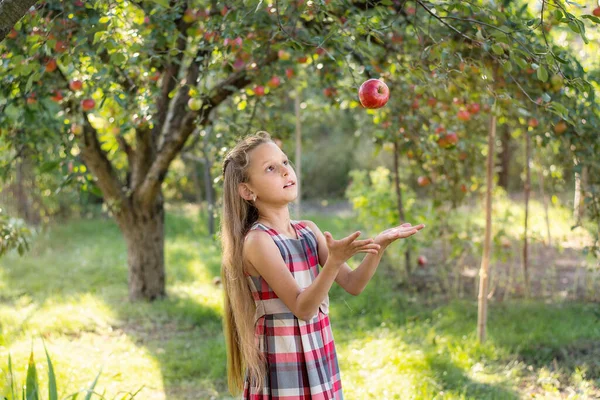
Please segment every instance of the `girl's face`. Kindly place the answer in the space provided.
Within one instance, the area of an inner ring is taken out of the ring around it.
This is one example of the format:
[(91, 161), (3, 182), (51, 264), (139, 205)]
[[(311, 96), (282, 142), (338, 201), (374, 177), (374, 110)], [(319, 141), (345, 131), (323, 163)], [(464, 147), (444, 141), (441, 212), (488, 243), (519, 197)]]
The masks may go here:
[(258, 202), (280, 204), (287, 204), (295, 200), (297, 196), (297, 180), (296, 175), (285, 153), (273, 142), (262, 143), (250, 153), (249, 177), (249, 182), (240, 184), (240, 194), (243, 198), (252, 201), (255, 195)]

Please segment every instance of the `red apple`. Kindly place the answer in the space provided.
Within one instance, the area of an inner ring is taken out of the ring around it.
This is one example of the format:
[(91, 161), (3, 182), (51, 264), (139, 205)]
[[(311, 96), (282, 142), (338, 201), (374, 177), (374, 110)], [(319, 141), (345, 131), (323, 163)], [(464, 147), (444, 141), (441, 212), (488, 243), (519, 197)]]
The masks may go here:
[(241, 58), (237, 58), (232, 67), (234, 71), (240, 71), (244, 68), (245, 64), (243, 60)]
[(92, 99), (85, 99), (81, 101), (81, 106), (84, 111), (88, 111), (94, 108), (95, 106), (95, 101)]
[(14, 39), (18, 36), (18, 32), (13, 28), (7, 35), (8, 38), (10, 39)]
[(421, 255), (422, 256), (419, 256), (417, 261), (419, 266), (424, 267), (427, 265), (427, 258), (425, 256)]
[(462, 109), (457, 113), (457, 118), (462, 121), (469, 121), (470, 119), (470, 115), (469, 111)]
[(413, 15), (417, 12), (416, 11), (415, 7), (407, 7), (405, 10), (406, 14), (409, 15)]
[(286, 73), (286, 77), (289, 79), (291, 79), (294, 75), (294, 70), (291, 68), (287, 68), (285, 72)]
[(564, 122), (566, 121), (559, 121), (554, 127), (554, 129), (555, 133), (560, 135), (560, 134), (564, 133), (567, 129), (567, 124)]
[(466, 185), (465, 184), (461, 184), (460, 189), (463, 193), (467, 193), (468, 189)]
[(279, 77), (277, 76), (273, 76), (266, 85), (270, 87), (271, 88), (276, 88), (280, 85), (281, 81)]
[(458, 142), (458, 137), (456, 133), (454, 132), (448, 132), (448, 133), (445, 137), (449, 145), (456, 145)]
[(431, 182), (430, 178), (426, 176), (419, 176), (417, 180), (418, 185), (422, 187), (429, 185)]
[(226, 16), (226, 15), (229, 10), (230, 9), (226, 6), (222, 8), (221, 13), (221, 14), (223, 17)]
[(49, 60), (48, 60), (45, 66), (45, 71), (50, 73), (55, 71), (57, 68), (57, 64), (55, 59), (51, 59)]
[(337, 90), (333, 87), (328, 87), (323, 90), (323, 94), (327, 97), (333, 97), (337, 94)]
[(82, 89), (82, 82), (79, 80), (73, 80), (69, 83), (69, 87), (74, 91), (78, 91)]
[(50, 98), (54, 101), (58, 103), (59, 102), (63, 99), (63, 96), (61, 92), (57, 90), (55, 90), (54, 93), (54, 95)]
[(427, 100), (427, 104), (431, 107), (435, 107), (437, 103), (437, 99), (436, 99), (432, 97)]
[(257, 96), (263, 96), (265, 94), (265, 90), (264, 86), (260, 85), (259, 85), (254, 88), (254, 92), (256, 95)]
[(600, 6), (596, 8), (595, 8), (592, 13), (594, 16), (599, 17), (600, 17)]
[(303, 64), (307, 62), (308, 61), (308, 57), (304, 56), (300, 57), (297, 60), (298, 63)]
[(156, 72), (152, 74), (149, 78), (150, 80), (155, 82), (159, 80), (161, 75), (160, 72), (156, 71)]
[(539, 124), (538, 120), (535, 118), (531, 118), (528, 123), (529, 126), (533, 128), (536, 128)]
[(378, 79), (369, 79), (362, 84), (359, 89), (359, 96), (360, 102), (365, 108), (374, 109), (383, 107), (389, 99), (389, 89), (385, 83)]
[(27, 104), (35, 104), (37, 102), (36, 95), (35, 93), (31, 93), (28, 97), (27, 95), (27, 101), (26, 99)]
[(283, 61), (287, 61), (288, 60), (291, 58), (291, 54), (288, 52), (282, 49), (278, 51), (278, 58)]
[(316, 50), (316, 54), (321, 55), (325, 53), (325, 49), (321, 47), (318, 47)]
[(442, 126), (438, 126), (435, 131), (435, 133), (439, 135), (440, 134), (444, 132), (445, 132), (445, 128)]
[(67, 45), (62, 41), (57, 41), (55, 45), (54, 50), (58, 53), (62, 53), (66, 51), (67, 49)]
[(478, 103), (473, 103), (468, 106), (468, 111), (472, 114), (477, 114), (480, 110), (480, 104)]

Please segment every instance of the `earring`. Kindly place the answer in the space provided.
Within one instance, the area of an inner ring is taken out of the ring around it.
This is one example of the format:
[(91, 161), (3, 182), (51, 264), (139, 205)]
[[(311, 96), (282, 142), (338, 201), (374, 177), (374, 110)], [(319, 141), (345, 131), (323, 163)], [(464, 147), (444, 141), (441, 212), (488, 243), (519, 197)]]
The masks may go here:
[(253, 200), (255, 203), (256, 199), (256, 195), (254, 195)]

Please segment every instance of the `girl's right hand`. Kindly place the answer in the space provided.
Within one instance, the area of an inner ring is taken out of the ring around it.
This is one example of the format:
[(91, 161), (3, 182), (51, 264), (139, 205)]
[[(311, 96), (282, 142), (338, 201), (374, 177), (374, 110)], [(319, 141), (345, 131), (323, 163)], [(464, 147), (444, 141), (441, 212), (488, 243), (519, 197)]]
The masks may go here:
[(362, 252), (374, 254), (378, 254), (381, 245), (373, 243), (375, 239), (356, 240), (361, 233), (360, 230), (340, 240), (335, 240), (329, 232), (325, 231), (324, 235), (326, 239), (328, 250), (328, 261), (330, 258), (334, 265), (342, 265), (350, 258), (356, 254)]

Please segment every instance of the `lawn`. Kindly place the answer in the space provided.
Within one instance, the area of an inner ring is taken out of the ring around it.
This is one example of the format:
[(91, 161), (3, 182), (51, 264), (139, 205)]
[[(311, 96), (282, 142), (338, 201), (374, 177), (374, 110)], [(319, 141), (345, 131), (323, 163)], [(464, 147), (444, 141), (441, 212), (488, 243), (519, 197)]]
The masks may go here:
[[(33, 346), (42, 388), (46, 388), (47, 371), (42, 336), (54, 364), (61, 398), (88, 386), (102, 370), (96, 389), (110, 399), (143, 388), (136, 399), (227, 399), (224, 342), (221, 325), (222, 311), (222, 288), (212, 282), (219, 275), (220, 257), (218, 244), (209, 236), (193, 208), (178, 207), (169, 210), (166, 219), (166, 270), (168, 298), (149, 304), (128, 302), (125, 246), (116, 225), (110, 220), (99, 218), (55, 224), (38, 236), (32, 249), (23, 258), (11, 253), (0, 261), (0, 396), (9, 392), (6, 370), (9, 352), (13, 361), (19, 386), (24, 382), (27, 360)], [(339, 358), (346, 399), (477, 399), (560, 398), (583, 399), (600, 397), (600, 323), (597, 303), (517, 299), (489, 304), (488, 341), (482, 346), (476, 341), (477, 303), (473, 297), (447, 301), (400, 291), (393, 267), (383, 264), (363, 294), (354, 298), (335, 285), (330, 293), (332, 325)], [(356, 228), (352, 216), (314, 214), (305, 216), (336, 237), (348, 234)], [(349, 263), (355, 268), (361, 259), (359, 255)]]

